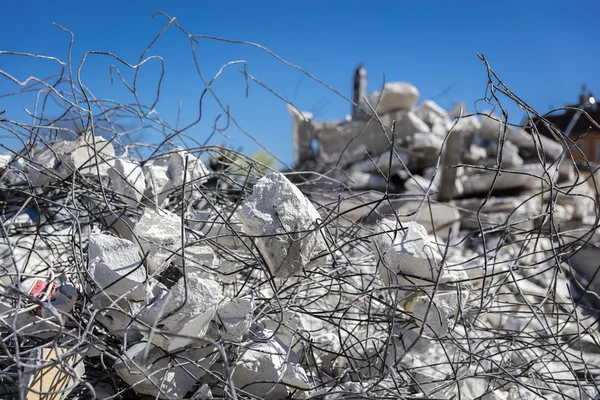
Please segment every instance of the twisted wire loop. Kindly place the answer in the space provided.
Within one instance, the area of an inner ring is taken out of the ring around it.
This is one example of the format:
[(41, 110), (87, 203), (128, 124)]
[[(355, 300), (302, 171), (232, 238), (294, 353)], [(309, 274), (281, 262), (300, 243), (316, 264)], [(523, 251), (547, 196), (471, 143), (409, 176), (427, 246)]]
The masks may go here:
[[(0, 283), (0, 398), (40, 398), (123, 399), (134, 398), (345, 398), (566, 399), (595, 398), (600, 367), (598, 332), (597, 183), (592, 162), (575, 163), (576, 144), (508, 89), (481, 55), (488, 77), (485, 97), (476, 103), (496, 112), (460, 113), (433, 163), (434, 175), (450, 168), (478, 179), (491, 176), (491, 184), (477, 198), (438, 202), (431, 181), (418, 196), (393, 190), (392, 164), (404, 164), (398, 148), (387, 150), (383, 161), (369, 153), (365, 159), (385, 182), (382, 190), (353, 191), (340, 163), (303, 169), (282, 164), (286, 175), (320, 215), (312, 226), (292, 227), (281, 210), (276, 216), (284, 231), (250, 235), (237, 217), (258, 181), (273, 168), (241, 152), (208, 143), (236, 129), (276, 157), (238, 121), (213, 86), (227, 68), (241, 67), (247, 90), (254, 83), (295, 108), (291, 102), (246, 71), (246, 61), (227, 62), (211, 79), (205, 77), (195, 50), (202, 40), (250, 46), (321, 85), (346, 101), (350, 100), (314, 76), (258, 44), (188, 33), (174, 18), (159, 12), (166, 25), (133, 63), (110, 52), (87, 51), (77, 66), (70, 61), (74, 34), (60, 26), (70, 37), (68, 62), (44, 55), (0, 51), (0, 58), (28, 57), (58, 64), (60, 72), (52, 77), (19, 79), (0, 69), (1, 79), (17, 89), (0, 97), (14, 104), (33, 98), (22, 114), (0, 110), (2, 136), (18, 145), (0, 144), (5, 155), (0, 161), (1, 266)], [(167, 30), (177, 30), (188, 39), (195, 68), (203, 84), (196, 121), (186, 126), (172, 125), (161, 118), (157, 109), (167, 65), (161, 57), (148, 55)], [(503, 151), (511, 125), (503, 103), (511, 102), (547, 126), (563, 149), (560, 157), (550, 160), (535, 124), (532, 134), (534, 162), (527, 168), (507, 167)], [(496, 159), (484, 164), (464, 159), (453, 165), (444, 165), (444, 149), (461, 120), (499, 117)], [(269, 253), (259, 243), (277, 244), (280, 239), (299, 252), (306, 241), (323, 247), (312, 264), (283, 279), (269, 267)], [(110, 78), (121, 83), (134, 98), (132, 103), (96, 98), (82, 79), (82, 70), (99, 58), (111, 60)], [(139, 257), (107, 285), (96, 255), (121, 245), (108, 262), (121, 262), (130, 245)], [(140, 76), (149, 64), (161, 67), (152, 104), (140, 102)], [(207, 132), (193, 131), (206, 116), (203, 104), (210, 97), (222, 109)], [(361, 105), (392, 143), (402, 133), (380, 119), (374, 104)], [(159, 221), (177, 221), (176, 229), (153, 235), (139, 227)], [(497, 194), (506, 178), (527, 181), (527, 190)], [(408, 236), (427, 245), (408, 255), (397, 248)], [(441, 223), (445, 212), (459, 217), (449, 227)], [(235, 319), (213, 308), (229, 304)], [(247, 329), (238, 338), (230, 329), (247, 324)], [(572, 172), (567, 181), (558, 177), (564, 167)], [(404, 201), (415, 206), (408, 210), (397, 206)], [(429, 225), (426, 234), (413, 220)], [(209, 310), (204, 325), (196, 318)], [(147, 173), (162, 168), (169, 175)], [(146, 177), (142, 187), (132, 177)], [(600, 127), (584, 112), (591, 126)]]

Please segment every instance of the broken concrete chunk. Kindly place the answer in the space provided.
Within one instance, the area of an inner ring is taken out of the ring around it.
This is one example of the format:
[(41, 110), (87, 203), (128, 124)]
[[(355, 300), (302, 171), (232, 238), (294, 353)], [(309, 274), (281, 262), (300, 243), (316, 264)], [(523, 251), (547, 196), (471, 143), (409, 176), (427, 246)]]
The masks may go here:
[(395, 337), (396, 341), (396, 357), (401, 357), (404, 353), (417, 354), (426, 354), (431, 345), (431, 340), (427, 337), (419, 334), (420, 329), (414, 327), (411, 329), (397, 329), (393, 332), (398, 336)]
[(145, 196), (153, 200), (156, 206), (161, 206), (166, 198), (166, 195), (165, 191), (168, 190), (170, 179), (167, 173), (168, 169), (166, 165), (161, 165), (152, 163), (148, 163), (143, 166), (143, 170), (145, 178), (146, 186)]
[[(158, 346), (170, 352), (184, 347), (196, 339), (204, 336), (207, 331), (219, 304), (224, 299), (221, 286), (214, 280), (200, 278), (194, 274), (188, 274), (177, 282), (169, 291), (142, 310), (138, 319), (151, 327), (155, 326), (162, 333), (153, 333), (152, 342)], [(178, 336), (169, 335), (170, 332)]]
[(95, 311), (95, 320), (111, 334), (121, 338), (126, 337), (129, 342), (143, 339), (143, 336), (135, 320), (138, 314), (144, 307), (147, 303), (140, 301), (132, 301), (125, 299), (118, 300), (103, 293), (98, 293), (91, 298)]
[[(372, 155), (376, 155), (387, 151), (391, 146), (391, 128), (392, 120), (391, 115), (385, 115), (380, 118), (381, 123), (376, 119), (372, 119), (364, 121), (356, 121), (337, 123), (327, 123), (317, 124), (315, 128), (319, 145), (319, 159), (326, 163), (335, 165), (341, 167), (366, 158), (365, 151)], [(428, 129), (427, 125), (420, 121), (424, 129)]]
[(122, 200), (131, 207), (136, 207), (144, 194), (146, 187), (145, 177), (141, 167), (137, 164), (119, 158), (114, 161), (114, 165), (108, 171), (108, 175), (111, 180), (112, 188), (114, 192), (123, 195)]
[[(198, 379), (205, 375), (208, 370), (216, 360), (218, 354), (214, 347), (210, 346), (189, 348), (183, 351), (170, 354), (158, 347), (146, 342), (141, 342), (132, 346), (114, 365), (114, 369), (121, 378), (139, 394), (143, 394), (164, 399), (182, 399), (197, 383)], [(147, 356), (145, 358), (146, 346), (151, 346)]]
[(220, 306), (217, 311), (218, 321), (222, 326), (221, 338), (227, 341), (240, 342), (248, 333), (253, 320), (254, 302), (252, 298), (236, 298)]
[[(205, 166), (201, 159), (197, 158), (189, 152), (184, 150), (180, 150), (170, 154), (167, 173), (170, 179), (170, 186), (176, 188), (184, 184), (184, 172), (186, 185), (194, 184), (199, 185), (207, 181), (211, 171)], [(186, 164), (187, 166), (187, 173), (186, 170)]]
[(445, 126), (449, 118), (448, 113), (442, 108), (434, 102), (430, 100), (426, 100), (420, 104), (415, 111), (416, 116), (418, 117), (426, 123), (431, 127), (435, 124), (439, 124)]
[(209, 239), (230, 249), (234, 250), (246, 248), (242, 239), (238, 236), (242, 231), (242, 224), (238, 219), (236, 214), (232, 215), (230, 211), (217, 207), (196, 212), (192, 217), (185, 219), (190, 228), (203, 234), (205, 239)]
[(440, 264), (442, 257), (436, 248), (431, 244), (425, 228), (417, 222), (409, 222), (401, 223), (385, 219), (378, 222), (375, 231), (375, 235), (372, 239), (372, 246), (376, 257), (379, 261), (379, 272), (383, 281), (386, 286), (415, 286), (415, 290), (420, 290), (419, 285), (433, 285), (441, 272)]
[(458, 310), (458, 296), (456, 292), (444, 292), (442, 293), (435, 293), (432, 301), (430, 296), (426, 295), (416, 296), (411, 302), (410, 307), (407, 305), (407, 312), (412, 313), (416, 323), (421, 327), (425, 327), (424, 333), (431, 336), (438, 338), (444, 337), (447, 333), (449, 326), (450, 318), (454, 316)]
[(43, 149), (34, 156), (29, 169), (29, 179), (33, 185), (40, 185), (68, 177), (76, 171), (83, 175), (87, 175), (96, 176), (99, 172), (101, 177), (106, 175), (108, 170), (112, 164), (115, 156), (115, 151), (112, 144), (99, 136), (93, 137), (89, 134), (81, 136), (73, 141), (60, 141), (52, 143), (48, 147)]
[[(298, 356), (289, 349), (283, 346), (274, 337), (268, 340), (253, 341), (243, 348), (238, 349), (242, 351), (232, 371), (232, 379), (235, 387), (246, 392), (264, 399), (278, 399), (287, 398), (288, 394), (296, 388), (303, 390), (309, 390), (312, 386), (310, 381), (303, 367), (296, 362)], [(265, 331), (272, 335), (273, 332)], [(290, 385), (289, 389), (286, 385)]]
[[(518, 147), (509, 141), (505, 141), (505, 142), (502, 148), (501, 161), (502, 159), (502, 168), (510, 168), (517, 167), (523, 165), (524, 161), (519, 155), (519, 151)], [(497, 143), (494, 142), (487, 150), (487, 154), (490, 160), (495, 164), (497, 159), (500, 155)]]
[(106, 294), (118, 297), (125, 294), (128, 299), (139, 301), (146, 299), (145, 285), (148, 277), (140, 256), (138, 246), (127, 240), (104, 234), (90, 234), (88, 251), (89, 261), (88, 272), (91, 278)]
[(276, 277), (287, 278), (292, 276), (305, 268), (323, 264), (327, 257), (314, 258), (328, 249), (320, 231), (308, 232), (315, 229), (320, 215), (307, 198), (282, 173), (270, 173), (258, 181), (254, 186), (252, 195), (246, 200), (238, 214), (245, 233), (252, 236), (256, 236), (255, 242), (272, 274)]
[(546, 162), (550, 163), (557, 159), (561, 154), (563, 150), (562, 145), (547, 137), (540, 135), (533, 135), (520, 128), (510, 127), (506, 126), (504, 130), (505, 125), (499, 117), (490, 114), (482, 116), (481, 123), (481, 129), (477, 132), (481, 138), (496, 142), (506, 133), (506, 139), (512, 142), (518, 147), (520, 156), (525, 159), (539, 159), (536, 148), (547, 157)]
[(384, 85), (383, 94), (378, 91), (372, 93), (367, 96), (368, 101), (376, 111), (379, 114), (385, 114), (391, 111), (403, 110), (407, 111), (412, 110), (418, 99), (420, 94), (417, 88), (412, 84), (404, 82), (389, 82)]
[(181, 247), (182, 243), (181, 236), (181, 226), (182, 222), (180, 217), (166, 210), (156, 210), (146, 207), (142, 216), (134, 228), (134, 233), (137, 237), (142, 245), (143, 251), (149, 253), (148, 258), (148, 269), (151, 274), (160, 273), (168, 267), (169, 260), (173, 258), (175, 250)]
[(428, 125), (416, 116), (414, 112), (410, 111), (400, 111), (394, 114), (394, 119), (396, 122), (396, 138), (410, 137), (416, 133), (429, 133), (430, 129)]
[[(208, 246), (197, 245), (185, 246), (185, 271), (187, 274), (192, 273), (198, 274), (202, 277), (207, 278), (216, 273), (214, 265), (215, 263), (215, 254), (212, 248)], [(183, 268), (183, 259), (181, 255), (177, 255), (174, 259), (174, 264)]]

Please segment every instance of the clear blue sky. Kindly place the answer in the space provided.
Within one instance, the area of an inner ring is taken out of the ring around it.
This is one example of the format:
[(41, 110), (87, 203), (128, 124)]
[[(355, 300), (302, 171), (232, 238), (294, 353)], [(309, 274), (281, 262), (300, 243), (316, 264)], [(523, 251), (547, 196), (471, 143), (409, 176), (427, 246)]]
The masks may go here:
[[(487, 80), (485, 67), (476, 54), (484, 54), (494, 69), (511, 89), (540, 112), (575, 101), (583, 81), (600, 95), (600, 38), (597, 27), (600, 4), (599, 0), (574, 2), (529, 0), (514, 2), (452, 1), (223, 1), (219, 2), (189, 1), (27, 1), (3, 0), (0, 21), (0, 50), (38, 53), (67, 60), (68, 35), (51, 25), (56, 22), (75, 33), (74, 68), (78, 66), (84, 53), (91, 50), (110, 51), (134, 64), (142, 52), (167, 21), (162, 17), (150, 18), (154, 12), (163, 11), (176, 18), (189, 32), (260, 43), (292, 63), (297, 64), (349, 97), (353, 70), (361, 61), (367, 67), (370, 91), (379, 89), (385, 72), (387, 81), (408, 81), (419, 87), (422, 100), (433, 98), (446, 109), (462, 99), (473, 112), (476, 100), (484, 97)], [(295, 103), (301, 109), (314, 111), (316, 119), (342, 119), (350, 110), (349, 104), (297, 71), (284, 65), (260, 50), (246, 46), (203, 40), (196, 50), (203, 73), (209, 80), (225, 62), (246, 59), (249, 73)], [(249, 98), (245, 98), (244, 80), (238, 65), (227, 68), (213, 87), (243, 127), (287, 163), (292, 161), (291, 122), (284, 103), (256, 84), (250, 83)], [(162, 117), (174, 125), (179, 103), (183, 104), (182, 125), (197, 118), (199, 96), (203, 87), (195, 71), (187, 37), (172, 26), (148, 53), (165, 58), (165, 76), (157, 109)], [(110, 85), (109, 66), (117, 62), (104, 56), (90, 56), (83, 67), (82, 80), (98, 98), (110, 98), (123, 102), (134, 101), (119, 82)], [(44, 77), (60, 70), (55, 62), (0, 55), (0, 69), (22, 80), (30, 76)], [(152, 62), (141, 70), (141, 102), (152, 103), (159, 71), (158, 62)], [(203, 121), (187, 133), (203, 142), (219, 110), (211, 98), (205, 104)], [(33, 108), (33, 97), (0, 98), (0, 110), (7, 109), (6, 118), (23, 119), (22, 107)], [(235, 128), (227, 132), (234, 141), (218, 136), (212, 143), (229, 143), (250, 153), (259, 148)], [(520, 122), (524, 115), (513, 105), (507, 104), (512, 122)], [(0, 76), (0, 92), (5, 93), (18, 87)], [(133, 73), (121, 67), (126, 77), (131, 78)], [(451, 85), (448, 95), (438, 95)], [(482, 103), (478, 111), (488, 108)]]

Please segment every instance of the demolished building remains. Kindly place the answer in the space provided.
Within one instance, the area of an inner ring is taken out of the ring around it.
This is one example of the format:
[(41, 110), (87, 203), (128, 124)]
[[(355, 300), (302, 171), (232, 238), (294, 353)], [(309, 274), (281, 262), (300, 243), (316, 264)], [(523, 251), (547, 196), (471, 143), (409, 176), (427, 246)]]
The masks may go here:
[[(598, 192), (594, 173), (581, 173), (569, 156), (568, 136), (545, 137), (510, 124), (491, 113), (469, 114), (464, 104), (448, 112), (432, 101), (419, 102), (419, 89), (407, 82), (389, 82), (378, 92), (367, 94), (366, 70), (361, 66), (355, 73), (352, 116), (344, 121), (315, 122), (310, 114), (289, 106), (293, 121), (294, 171), (273, 171), (257, 177), (256, 161), (242, 156), (232, 169), (212, 170), (203, 159), (224, 157), (224, 149), (206, 146), (185, 149), (167, 141), (143, 155), (131, 151), (117, 129), (109, 139), (99, 135), (92, 123), (73, 140), (33, 139), (22, 149), (0, 157), (0, 329), (2, 336), (0, 391), (1, 398), (196, 399), (338, 399), (400, 398), (477, 399), (595, 398), (600, 380), (600, 339), (597, 327), (600, 287), (597, 269)], [(24, 127), (5, 118), (2, 127), (16, 130)]]

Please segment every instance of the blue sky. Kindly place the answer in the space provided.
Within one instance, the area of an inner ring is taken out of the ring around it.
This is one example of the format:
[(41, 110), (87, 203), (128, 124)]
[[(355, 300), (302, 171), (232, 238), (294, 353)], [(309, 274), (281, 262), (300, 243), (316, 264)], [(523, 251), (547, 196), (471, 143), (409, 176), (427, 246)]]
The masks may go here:
[[(259, 43), (288, 61), (303, 68), (345, 95), (350, 97), (353, 69), (362, 62), (368, 70), (369, 91), (377, 90), (383, 81), (406, 81), (415, 84), (422, 94), (420, 100), (433, 99), (446, 109), (460, 101), (466, 102), (470, 113), (476, 110), (476, 100), (484, 98), (487, 80), (486, 70), (476, 53), (483, 54), (510, 89), (541, 113), (575, 100), (583, 83), (600, 93), (600, 40), (595, 23), (600, 12), (600, 1), (567, 2), (550, 0), (509, 2), (455, 1), (229, 1), (214, 2), (192, 1), (179, 2), (137, 1), (22, 1), (4, 0), (0, 26), (0, 50), (45, 54), (67, 61), (68, 35), (51, 24), (60, 24), (74, 33), (73, 65), (76, 71), (86, 51), (97, 50), (111, 52), (133, 64), (168, 20), (163, 17), (151, 18), (156, 11), (165, 11), (191, 33)], [(301, 109), (313, 111), (317, 120), (342, 119), (351, 109), (347, 102), (298, 71), (283, 64), (265, 52), (248, 46), (201, 39), (195, 50), (203, 73), (208, 80), (227, 62), (245, 59), (248, 72), (273, 90), (291, 100)], [(222, 102), (227, 105), (242, 127), (287, 163), (292, 161), (291, 121), (283, 102), (255, 83), (250, 82), (248, 99), (240, 63), (226, 68), (213, 87)], [(198, 100), (204, 86), (196, 73), (187, 36), (171, 26), (147, 54), (164, 57), (165, 75), (156, 109), (163, 119), (175, 125), (178, 107), (182, 104), (181, 126), (198, 118)], [(122, 102), (132, 102), (133, 98), (118, 81), (110, 83), (109, 66), (118, 62), (106, 56), (90, 55), (82, 67), (82, 80), (97, 98), (109, 98)], [(30, 76), (45, 77), (60, 70), (57, 63), (0, 54), (0, 69), (22, 81)], [(160, 68), (155, 59), (140, 69), (140, 101), (150, 104), (154, 101)], [(186, 133), (202, 143), (209, 136), (214, 119), (221, 111), (209, 97), (203, 105), (203, 119)], [(0, 110), (7, 110), (4, 117), (17, 120), (24, 118), (23, 106), (33, 110), (33, 94), (0, 99)], [(211, 143), (226, 143), (252, 154), (259, 147), (236, 128), (231, 128), (225, 137), (217, 135)], [(511, 122), (520, 122), (524, 114), (513, 104), (505, 103)], [(0, 94), (16, 90), (17, 86), (0, 76)], [(121, 65), (124, 76), (130, 80), (134, 74)], [(480, 102), (477, 107), (480, 112), (490, 107)], [(3, 138), (4, 143), (14, 146), (16, 142)]]

